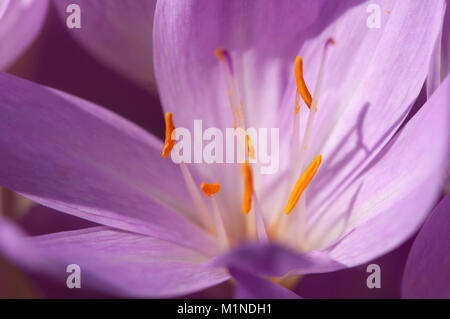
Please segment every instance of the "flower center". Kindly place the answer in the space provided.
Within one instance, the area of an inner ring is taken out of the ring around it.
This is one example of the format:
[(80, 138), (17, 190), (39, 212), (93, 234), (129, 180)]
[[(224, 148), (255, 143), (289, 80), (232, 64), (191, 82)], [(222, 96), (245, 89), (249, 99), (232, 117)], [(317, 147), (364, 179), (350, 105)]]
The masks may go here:
[[(304, 169), (307, 152), (311, 137), (311, 132), (313, 125), (322, 83), (325, 63), (328, 47), (334, 44), (334, 40), (330, 38), (325, 44), (313, 96), (309, 91), (303, 76), (303, 60), (299, 55), (296, 59), (294, 71), (297, 88), (295, 98), (294, 128), (288, 177), (287, 186), (291, 192), (284, 210), (286, 216), (295, 211), (299, 227), (299, 239), (305, 240), (302, 226), (306, 208), (306, 199), (302, 196), (317, 172), (322, 161), (322, 155), (317, 155), (310, 165)], [(266, 228), (261, 208), (254, 190), (252, 169), (248, 158), (254, 158), (254, 149), (245, 124), (244, 109), (233, 73), (233, 63), (230, 53), (224, 49), (220, 48), (215, 52), (224, 73), (227, 85), (227, 91), (233, 118), (234, 128), (244, 130), (246, 134), (245, 142), (239, 139), (238, 147), (246, 151), (245, 162), (241, 164), (244, 186), (242, 205), (242, 212), (247, 216), (253, 208), (255, 217), (254, 221), (257, 237), (261, 241), (266, 241), (268, 237), (278, 237), (286, 234), (283, 224), (287, 222), (281, 219), (282, 213), (275, 213)], [(186, 183), (195, 202), (206, 217), (204, 224), (206, 229), (214, 229), (212, 232), (217, 238), (221, 247), (226, 250), (231, 244), (216, 199), (221, 187), (219, 183), (212, 184), (202, 183), (200, 187), (206, 197), (210, 198), (212, 211), (208, 210), (203, 198), (199, 194), (199, 189), (195, 184), (187, 166), (181, 161), (182, 170)], [(166, 126), (165, 144), (162, 153), (162, 157), (167, 157), (176, 146), (175, 141), (176, 136), (172, 113), (168, 112), (165, 116)], [(300, 140), (300, 97), (309, 109), (307, 123), (302, 140)], [(303, 172), (292, 188), (299, 171)], [(300, 200), (300, 205), (296, 205)]]

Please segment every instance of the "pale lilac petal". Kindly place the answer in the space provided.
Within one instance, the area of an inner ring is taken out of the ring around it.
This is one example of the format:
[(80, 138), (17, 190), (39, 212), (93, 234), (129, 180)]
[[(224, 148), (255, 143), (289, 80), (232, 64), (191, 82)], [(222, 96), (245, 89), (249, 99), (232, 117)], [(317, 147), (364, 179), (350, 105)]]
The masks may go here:
[(48, 7), (48, 0), (0, 0), (0, 41), (2, 44), (2, 48), (0, 51), (0, 70), (3, 70), (10, 66), (32, 43), (35, 38), (39, 33), (46, 16)]
[(450, 195), (447, 195), (437, 206), (430, 215), (414, 242), (407, 262), (403, 279), (402, 290), (403, 297), (408, 298), (450, 298), (450, 241), (449, 237), (450, 221)]
[(234, 298), (239, 299), (299, 299), (300, 297), (293, 292), (275, 283), (263, 278), (258, 277), (248, 272), (246, 272), (236, 269), (230, 269), (229, 272), (237, 282), (237, 286), (234, 294)]
[(304, 31), (316, 21), (323, 1), (267, 1), (263, 2), (247, 1), (162, 1), (156, 4), (154, 42), (155, 50), (155, 69), (164, 110), (172, 111), (178, 120), (184, 127), (192, 127), (192, 119), (203, 119), (205, 125), (219, 127), (234, 127), (228, 99), (225, 78), (215, 54), (216, 49), (225, 48), (231, 53), (233, 60), (233, 71), (237, 80), (246, 80), (239, 83), (241, 97), (247, 110), (249, 125), (256, 124), (262, 127), (274, 127), (268, 123), (261, 123), (257, 118), (271, 119), (271, 123), (277, 123), (277, 111), (284, 107), (281, 103), (285, 88), (285, 83), (289, 78), (293, 78), (293, 66), (296, 54), (304, 39)]
[(166, 297), (182, 295), (200, 290), (220, 283), (228, 279), (229, 275), (222, 270), (209, 268), (204, 265), (209, 258), (193, 250), (158, 239), (103, 227), (96, 227), (35, 237), (26, 237), (9, 222), (3, 221), (0, 225), (0, 251), (11, 259), (27, 269), (35, 271), (43, 271), (52, 276), (62, 285), (66, 284), (67, 274), (66, 267), (71, 264), (78, 264), (81, 269), (81, 287), (94, 288), (119, 294), (143, 297)]
[[(153, 19), (156, 0), (79, 0), (75, 2), (80, 6), (82, 15), (81, 28), (69, 32), (95, 56), (102, 62), (112, 67), (147, 88), (154, 88), (153, 55), (152, 41)], [(54, 0), (53, 2), (61, 16), (62, 21), (65, 25), (69, 13), (66, 13), (66, 8), (75, 1), (69, 0)]]
[[(381, 1), (382, 24), (380, 29), (370, 29), (365, 26), (366, 19), (358, 19), (360, 11), (351, 12), (354, 19), (346, 20), (330, 30), (336, 40), (336, 44), (330, 51), (330, 57), (326, 67), (333, 73), (326, 72), (323, 87), (324, 92), (316, 120), (308, 162), (318, 153), (322, 154), (324, 160), (321, 169), (308, 193), (309, 202), (312, 206), (319, 205), (335, 194), (338, 189), (344, 187), (345, 183), (358, 175), (390, 140), (403, 122), (416, 99), (428, 74), (433, 51), (441, 30), (444, 7), (443, 1), (435, 1), (432, 7), (420, 1)], [(314, 53), (308, 48), (304, 58)], [(340, 37), (351, 42), (340, 44)], [(341, 79), (336, 74), (344, 74), (349, 78)], [(362, 9), (367, 8), (367, 4), (363, 3)], [(356, 19), (361, 25), (353, 24)], [(348, 61), (349, 65), (343, 64), (342, 61)]]
[[(337, 43), (329, 49), (329, 58), (326, 63), (322, 90), (308, 154), (308, 163), (319, 153), (323, 155), (324, 161), (321, 174), (317, 175), (316, 184), (321, 190), (318, 202), (330, 196), (334, 188), (358, 173), (360, 168), (374, 158), (381, 148), (388, 143), (402, 123), (419, 94), (428, 73), (433, 51), (441, 30), (444, 5), (443, 1), (435, 1), (431, 7), (421, 1), (388, 1), (377, 1), (381, 12), (381, 24), (379, 29), (369, 29), (366, 24), (369, 15), (366, 11), (369, 3), (365, 2), (358, 7), (348, 11), (331, 25), (314, 41), (315, 45), (305, 45), (299, 52), (305, 61), (316, 62), (311, 65), (305, 62), (305, 76), (307, 83), (314, 83), (320, 59), (320, 50), (328, 37), (332, 36)], [(305, 126), (308, 113), (305, 109), (302, 126)]]
[(400, 133), (386, 146), (373, 163), (366, 167), (361, 175), (339, 195), (329, 209), (335, 215), (316, 223), (316, 227), (306, 232), (309, 245), (319, 245), (306, 254), (298, 254), (276, 246), (253, 245), (240, 247), (226, 255), (218, 257), (211, 262), (216, 265), (239, 268), (253, 273), (274, 276), (282, 276), (289, 272), (300, 274), (326, 272), (360, 265), (396, 248), (416, 232), (435, 202), (443, 186), (444, 174), (448, 161), (450, 134), (448, 129), (450, 118), (450, 77), (439, 88), (431, 98), (406, 125)]
[(448, 128), (450, 124), (450, 78), (444, 82), (427, 102), (371, 163), (363, 167), (360, 174), (335, 189), (335, 194), (315, 208), (308, 217), (308, 239), (315, 248), (328, 244), (328, 251), (334, 259), (348, 266), (355, 266), (377, 257), (397, 247), (416, 232), (435, 203), (442, 189), (449, 157), (450, 135)]
[(0, 184), (46, 206), (102, 224), (182, 243), (200, 249), (211, 250), (212, 238), (187, 220), (196, 214), (179, 169), (170, 159), (161, 159), (162, 142), (139, 128), (112, 113), (84, 100), (5, 74), (0, 74), (0, 145), (1, 151)]

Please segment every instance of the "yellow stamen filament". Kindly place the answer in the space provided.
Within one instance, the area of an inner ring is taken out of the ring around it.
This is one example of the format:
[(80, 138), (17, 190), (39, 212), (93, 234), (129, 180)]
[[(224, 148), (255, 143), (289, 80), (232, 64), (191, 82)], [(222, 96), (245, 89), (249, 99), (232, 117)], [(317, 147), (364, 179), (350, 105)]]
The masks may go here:
[(322, 160), (322, 156), (318, 155), (309, 166), (302, 175), (297, 182), (291, 194), (285, 209), (285, 214), (288, 215), (294, 208), (303, 192), (307, 187), (316, 173), (320, 165)]
[(259, 202), (255, 194), (253, 196), (254, 209), (255, 213), (255, 221), (257, 234), (259, 241), (264, 243), (268, 242), (268, 238), (267, 233), (261, 208), (259, 204)]
[[(231, 57), (227, 50), (222, 48), (218, 48), (215, 52), (218, 59), (222, 64), (227, 84), (227, 94), (229, 97), (230, 105), (233, 116), (234, 129), (241, 128), (247, 131), (246, 128), (244, 116), (244, 108), (241, 101), (239, 91), (234, 79), (233, 74)], [(247, 151), (248, 157), (252, 159), (256, 159), (255, 150), (251, 141), (247, 133), (246, 132)], [(240, 147), (244, 147), (242, 144)]]
[(244, 164), (244, 194), (243, 199), (242, 210), (244, 214), (248, 214), (251, 208), (252, 203), (253, 185), (253, 181), (251, 168), (247, 161)]
[(305, 103), (308, 107), (309, 108), (311, 108), (312, 101), (312, 97), (308, 89), (304, 80), (303, 73), (303, 62), (301, 57), (297, 55), (295, 66), (295, 74), (297, 86), (297, 90), (300, 95)]
[(211, 184), (206, 183), (202, 183), (201, 186), (201, 188), (205, 196), (209, 196), (208, 197), (215, 194), (219, 192), (220, 188), (221, 187), (219, 183)]
[(231, 57), (227, 50), (222, 48), (218, 48), (215, 52), (218, 60), (221, 64), (223, 68), (226, 80), (227, 86), (227, 94), (229, 97), (231, 110), (232, 110), (234, 125), (235, 128), (243, 128), (245, 131), (245, 123), (243, 113), (243, 107), (240, 96), (239, 91), (234, 78), (233, 73), (233, 69)]
[(175, 140), (172, 139), (172, 134), (175, 129), (175, 127), (173, 123), (172, 113), (168, 111), (165, 115), (165, 122), (166, 126), (165, 137), (165, 144), (161, 156), (165, 158), (169, 155), (175, 144)]

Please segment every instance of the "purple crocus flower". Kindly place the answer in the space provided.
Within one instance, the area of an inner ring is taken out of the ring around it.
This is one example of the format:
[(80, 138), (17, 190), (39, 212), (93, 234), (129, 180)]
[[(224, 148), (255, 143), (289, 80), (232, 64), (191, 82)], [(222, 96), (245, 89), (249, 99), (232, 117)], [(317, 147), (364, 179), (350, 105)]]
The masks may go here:
[[(245, 179), (239, 175), (239, 165), (198, 164), (178, 165), (161, 157), (162, 142), (134, 125), (98, 106), (70, 95), (4, 74), (0, 75), (1, 151), (0, 184), (48, 207), (95, 222), (104, 226), (27, 238), (9, 222), (1, 222), (0, 251), (23, 266), (48, 272), (65, 281), (65, 265), (80, 264), (86, 285), (137, 296), (163, 297), (182, 295), (216, 285), (233, 277), (238, 283), (236, 297), (298, 297), (288, 289), (262, 278), (334, 271), (362, 264), (398, 247), (418, 229), (439, 195), (448, 161), (450, 80), (445, 80), (421, 109), (405, 125), (404, 120), (425, 82), (442, 25), (445, 2), (401, 1), (380, 2), (384, 10), (381, 29), (369, 29), (366, 24), (366, 2), (356, 1), (247, 2), (215, 1), (165, 1), (157, 2), (154, 29), (154, 53), (156, 77), (164, 109), (172, 114), (178, 127), (192, 128), (194, 119), (202, 119), (206, 125), (223, 129), (233, 125), (229, 100), (242, 102), (242, 115), (250, 127), (263, 128), (280, 127), (280, 171), (272, 176), (247, 173)], [(315, 177), (300, 179), (305, 188), (298, 202), (289, 199), (289, 216), (283, 210), (296, 181), (305, 170), (310, 173), (314, 170)], [(210, 198), (199, 197), (200, 182), (220, 182), (221, 190)], [(308, 104), (305, 84), (315, 88), (308, 108), (295, 102), (301, 95)], [(251, 210), (242, 215), (241, 206)], [(331, 48), (330, 36), (337, 42)], [(206, 205), (207, 216), (200, 214)]]
[(0, 0), (0, 40), (3, 45), (0, 51), (0, 69), (3, 70), (10, 66), (31, 44), (39, 32), (46, 16), (48, 5), (48, 0)]
[(450, 224), (450, 195), (447, 195), (436, 207), (430, 215), (418, 235), (414, 242), (407, 262), (403, 279), (403, 297), (408, 298), (450, 298), (450, 288), (449, 284), (450, 280), (450, 241), (448, 235), (448, 231)]

